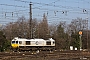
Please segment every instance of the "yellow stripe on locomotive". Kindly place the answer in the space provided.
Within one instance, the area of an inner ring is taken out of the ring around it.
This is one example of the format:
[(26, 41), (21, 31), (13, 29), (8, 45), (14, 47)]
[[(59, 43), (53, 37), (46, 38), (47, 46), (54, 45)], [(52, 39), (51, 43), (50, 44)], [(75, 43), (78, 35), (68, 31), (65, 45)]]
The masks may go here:
[(11, 44), (12, 48), (18, 48), (20, 46), (17, 44)]

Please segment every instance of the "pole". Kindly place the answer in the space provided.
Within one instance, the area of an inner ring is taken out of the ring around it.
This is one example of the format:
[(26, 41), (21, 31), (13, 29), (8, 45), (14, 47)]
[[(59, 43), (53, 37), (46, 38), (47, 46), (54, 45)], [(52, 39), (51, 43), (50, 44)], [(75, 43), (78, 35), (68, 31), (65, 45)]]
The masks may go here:
[(32, 38), (32, 3), (30, 2), (29, 6), (30, 4), (30, 25), (29, 23), (30, 32), (29, 37)]
[(82, 43), (81, 36), (83, 35), (78, 36), (80, 37), (80, 50), (82, 50)]
[(87, 28), (87, 50), (88, 48), (88, 20), (86, 20)]

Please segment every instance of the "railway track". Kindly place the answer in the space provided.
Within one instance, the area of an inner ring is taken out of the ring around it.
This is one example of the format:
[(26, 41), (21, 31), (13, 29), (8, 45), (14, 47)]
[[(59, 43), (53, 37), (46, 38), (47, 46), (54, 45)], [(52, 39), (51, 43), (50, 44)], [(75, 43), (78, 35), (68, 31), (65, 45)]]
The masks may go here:
[(40, 60), (90, 60), (90, 52), (88, 51), (55, 51), (51, 52), (47, 51), (41, 51), (38, 53), (34, 51), (30, 52), (0, 52), (0, 60), (37, 60), (35, 59)]

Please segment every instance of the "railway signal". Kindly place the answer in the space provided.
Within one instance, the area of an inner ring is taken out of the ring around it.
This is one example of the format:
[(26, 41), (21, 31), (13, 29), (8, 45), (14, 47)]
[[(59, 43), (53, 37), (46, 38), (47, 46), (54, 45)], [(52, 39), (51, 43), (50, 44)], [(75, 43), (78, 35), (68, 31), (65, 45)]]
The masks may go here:
[(82, 35), (82, 31), (79, 31), (79, 35)]

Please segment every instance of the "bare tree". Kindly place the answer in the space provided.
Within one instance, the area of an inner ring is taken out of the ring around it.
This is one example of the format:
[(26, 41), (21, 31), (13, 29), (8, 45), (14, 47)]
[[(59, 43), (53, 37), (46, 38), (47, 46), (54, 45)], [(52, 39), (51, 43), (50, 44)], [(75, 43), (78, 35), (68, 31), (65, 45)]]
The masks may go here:
[(39, 38), (42, 38), (47, 39), (49, 35), (49, 32), (47, 19), (47, 18), (45, 14), (43, 15), (43, 19), (39, 24), (38, 29), (39, 33), (38, 31), (39, 35)]

